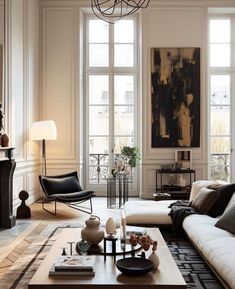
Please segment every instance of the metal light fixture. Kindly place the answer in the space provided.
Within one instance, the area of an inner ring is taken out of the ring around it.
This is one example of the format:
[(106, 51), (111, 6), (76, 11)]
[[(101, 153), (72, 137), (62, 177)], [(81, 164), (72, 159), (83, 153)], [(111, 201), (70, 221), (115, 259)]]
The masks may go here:
[(147, 7), (150, 1), (151, 0), (91, 0), (91, 6), (92, 10), (97, 17), (111, 24), (113, 24), (119, 20), (123, 17), (130, 15), (134, 13), (139, 9)]
[(56, 140), (57, 136), (57, 131), (55, 123), (53, 120), (45, 120), (43, 121), (38, 121), (33, 123), (31, 127), (30, 134), (30, 139), (33, 140), (41, 140), (42, 142), (42, 155), (43, 161), (42, 174), (46, 175), (47, 174), (46, 159), (46, 146), (45, 141), (48, 140)]

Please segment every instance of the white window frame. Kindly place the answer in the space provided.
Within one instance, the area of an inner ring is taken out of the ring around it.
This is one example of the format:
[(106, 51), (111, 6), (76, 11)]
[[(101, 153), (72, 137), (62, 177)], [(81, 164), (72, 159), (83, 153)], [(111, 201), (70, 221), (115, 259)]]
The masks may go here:
[[(110, 95), (112, 95), (109, 99), (109, 117), (111, 117), (109, 131), (110, 135), (108, 136), (113, 140), (109, 142), (109, 153), (110, 161), (112, 161), (111, 152), (114, 147), (114, 126), (113, 128), (114, 120), (114, 76), (119, 75), (133, 75), (134, 79), (134, 105), (133, 103), (134, 111), (134, 145), (139, 146), (139, 121), (137, 117), (139, 110), (138, 106), (139, 100), (139, 93), (140, 89), (139, 80), (139, 73), (140, 69), (139, 66), (138, 33), (139, 23), (138, 16), (134, 15), (130, 17), (126, 17), (125, 19), (130, 19), (134, 20), (134, 63), (133, 67), (114, 67), (114, 25), (110, 24), (109, 37), (109, 67), (89, 67), (89, 49), (88, 34), (89, 20), (98, 18), (91, 14), (86, 14), (84, 18), (84, 52), (85, 56), (84, 75), (85, 79), (84, 84), (85, 89), (84, 93), (85, 131), (84, 130), (85, 139), (84, 143), (85, 169), (85, 181), (87, 189), (95, 190), (97, 195), (102, 195), (106, 194), (106, 190), (107, 184), (102, 183), (100, 184), (91, 184), (89, 181), (89, 102), (89, 75), (108, 75), (110, 81), (109, 82)], [(137, 194), (139, 183), (137, 182), (138, 168), (136, 168), (132, 184), (129, 185), (129, 195)]]
[[(209, 159), (208, 172), (209, 177), (211, 177), (211, 164), (210, 160), (211, 154), (211, 137), (213, 137), (210, 130), (211, 124), (210, 119), (211, 121), (211, 104), (210, 100), (211, 94), (210, 88), (211, 86), (210, 79), (212, 75), (230, 75), (230, 104), (226, 105), (222, 105), (229, 107), (230, 113), (230, 131), (228, 137), (230, 137), (230, 163), (229, 167), (230, 171), (230, 181), (235, 181), (235, 177), (233, 172), (235, 172), (235, 162), (233, 161), (234, 157), (235, 149), (234, 151), (235, 145), (235, 116), (233, 112), (235, 112), (235, 103), (234, 99), (235, 93), (235, 52), (233, 52), (235, 48), (235, 15), (226, 14), (209, 14), (208, 23), (208, 113), (209, 118), (208, 121), (208, 127), (209, 131), (208, 138), (208, 155)], [(210, 33), (210, 20), (214, 19), (227, 19), (231, 20), (231, 40), (230, 55), (231, 65), (228, 67), (211, 67), (210, 64), (210, 37), (209, 39)]]

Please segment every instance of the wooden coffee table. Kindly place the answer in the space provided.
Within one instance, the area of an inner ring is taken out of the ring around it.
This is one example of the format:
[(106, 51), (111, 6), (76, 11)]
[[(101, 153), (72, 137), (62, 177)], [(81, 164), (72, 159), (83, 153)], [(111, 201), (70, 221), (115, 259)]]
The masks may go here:
[[(157, 270), (141, 276), (128, 276), (121, 273), (116, 267), (111, 256), (107, 256), (105, 263), (102, 255), (96, 255), (97, 261), (95, 271), (95, 276), (49, 276), (48, 273), (53, 264), (56, 257), (62, 253), (61, 247), (68, 247), (67, 241), (74, 241), (76, 242), (80, 240), (81, 229), (75, 228), (65, 228), (62, 232), (43, 261), (28, 285), (28, 289), (62, 289), (67, 288), (71, 289), (80, 288), (84, 289), (101, 288), (107, 288), (109, 289), (120, 286), (127, 289), (139, 289), (154, 288), (167, 289), (171, 288), (180, 289), (186, 288), (186, 284), (169, 250), (158, 228), (147, 228), (147, 232), (153, 240), (158, 240), (158, 246), (157, 253), (160, 259), (160, 266)], [(148, 256), (151, 252), (151, 248), (146, 254)], [(123, 257), (121, 254), (117, 259)]]

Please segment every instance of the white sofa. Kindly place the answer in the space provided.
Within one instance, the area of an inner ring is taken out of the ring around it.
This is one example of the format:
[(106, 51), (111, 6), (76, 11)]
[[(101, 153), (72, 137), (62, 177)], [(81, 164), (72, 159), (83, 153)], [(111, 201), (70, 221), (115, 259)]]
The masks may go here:
[[(226, 288), (235, 289), (235, 235), (224, 230), (218, 228), (214, 226), (218, 219), (219, 218), (213, 218), (207, 215), (188, 215), (183, 222), (183, 227), (186, 233), (194, 245), (222, 282)], [(125, 211), (127, 224), (152, 225), (168, 225), (172, 224), (171, 219), (168, 215), (170, 208), (167, 207), (175, 200), (159, 201), (140, 200), (142, 201), (130, 201), (125, 204), (124, 209)], [(195, 197), (201, 188), (211, 184), (211, 181), (198, 181), (193, 184), (190, 199), (191, 200)], [(234, 193), (228, 206), (233, 202), (235, 202), (235, 193)]]

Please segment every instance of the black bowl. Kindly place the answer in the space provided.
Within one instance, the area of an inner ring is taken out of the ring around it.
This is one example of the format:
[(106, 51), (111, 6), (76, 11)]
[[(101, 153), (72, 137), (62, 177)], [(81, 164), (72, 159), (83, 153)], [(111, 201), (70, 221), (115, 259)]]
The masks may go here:
[(127, 275), (141, 275), (145, 274), (149, 272), (153, 269), (153, 264), (151, 260), (142, 258), (128, 257), (130, 258), (126, 258), (118, 260), (116, 263), (117, 268), (123, 273)]

